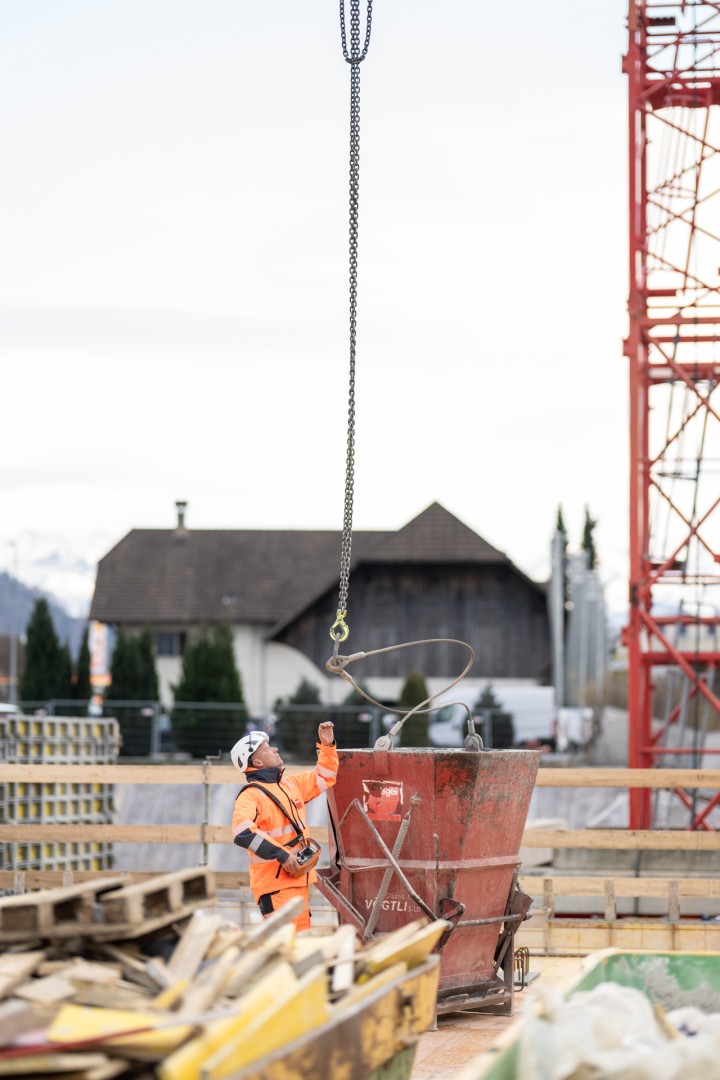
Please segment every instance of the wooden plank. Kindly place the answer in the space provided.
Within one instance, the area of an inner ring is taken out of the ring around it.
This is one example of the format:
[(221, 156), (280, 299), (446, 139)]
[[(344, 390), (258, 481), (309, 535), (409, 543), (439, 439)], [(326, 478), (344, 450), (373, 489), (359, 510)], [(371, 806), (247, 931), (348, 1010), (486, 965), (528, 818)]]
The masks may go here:
[[(216, 785), (233, 784), (239, 789), (244, 781), (234, 766), (209, 765), (205, 767), (196, 763), (170, 765), (164, 762), (157, 765), (136, 765), (54, 764), (32, 764), (0, 763), (0, 782), (42, 783), (46, 782), (124, 784), (169, 784)], [(313, 767), (309, 765), (292, 765), (285, 767), (285, 772), (290, 775), (306, 771)]]
[(153, 993), (157, 993), (167, 988), (170, 984), (164, 963), (160, 957), (149, 959), (138, 955), (130, 949), (121, 947), (111, 943), (102, 943), (95, 946), (100, 955), (105, 955), (110, 957), (118, 963), (126, 979), (135, 984), (139, 985)]
[(0, 1046), (4, 1046), (22, 1034), (42, 1026), (42, 1015), (31, 1003), (17, 999), (0, 1002)]
[(108, 1059), (104, 1054), (54, 1052), (50, 1054), (38, 1054), (19, 1059), (0, 1062), (0, 1077), (9, 1076), (25, 1076), (32, 1080), (37, 1080), (38, 1077), (55, 1076), (61, 1077), (65, 1074), (72, 1074), (74, 1080), (78, 1077), (86, 1078), (90, 1071), (98, 1069), (108, 1063)]
[(73, 985), (110, 986), (120, 982), (120, 965), (93, 962), (77, 959), (65, 970), (65, 976)]
[(546, 768), (538, 769), (536, 780), (537, 787), (628, 788), (671, 789), (677, 787), (720, 789), (720, 769), (658, 769), (598, 768)]
[[(25, 888), (29, 890), (53, 888), (62, 885), (65, 877), (65, 871), (28, 871), (24, 874)], [(218, 888), (233, 890), (249, 887), (249, 875), (248, 871), (234, 872), (218, 872), (216, 874), (216, 883)], [(94, 870), (90, 871), (74, 871), (72, 876), (75, 883), (94, 881), (107, 876), (108, 870)], [(124, 885), (137, 881), (149, 880), (157, 876), (162, 871), (148, 872), (133, 871), (121, 873)], [(0, 889), (12, 888), (15, 871), (0, 871)]]
[[(720, 899), (720, 879), (692, 878), (629, 878), (612, 876), (616, 898), (625, 897), (633, 898), (639, 897), (667, 899), (671, 884), (678, 884), (680, 896), (684, 898)], [(535, 896), (544, 895), (545, 883), (551, 881), (551, 892), (556, 896), (604, 896), (604, 880), (608, 877), (607, 872), (599, 871), (597, 877), (556, 876), (551, 873), (547, 875), (522, 875), (519, 880), (524, 891)]]
[(15, 989), (14, 996), (41, 1006), (54, 1006), (73, 997), (77, 987), (63, 974), (56, 974), (40, 978), (35, 978), (24, 983)]
[(184, 991), (177, 1009), (178, 1013), (187, 1016), (198, 1015), (213, 1006), (233, 981), (233, 969), (241, 959), (240, 949), (236, 946), (231, 946), (197, 977), (192, 982)]
[(7, 997), (39, 967), (45, 958), (46, 953), (42, 949), (29, 952), (19, 953), (6, 953), (0, 957), (0, 998)]
[(37, 841), (40, 835), (45, 842), (55, 841), (62, 842), (112, 841), (122, 843), (177, 843), (202, 845), (203, 835), (208, 839), (211, 832), (215, 832), (214, 842), (228, 842), (228, 827), (205, 827), (204, 833), (201, 825), (140, 825), (134, 826), (102, 824), (89, 825), (44, 823), (41, 827), (37, 825), (0, 824), (0, 841), (8, 842)]
[(626, 918), (615, 921), (562, 918), (545, 919), (541, 916), (534, 916), (519, 928), (516, 938), (516, 947), (527, 946), (531, 951), (551, 955), (585, 955), (597, 950), (609, 948), (691, 952), (720, 952), (720, 925), (692, 920), (687, 920), (676, 923), (658, 919)]
[[(49, 782), (124, 784), (200, 784), (241, 786), (242, 780), (234, 766), (190, 764), (126, 765), (14, 764), (0, 763), (0, 782), (44, 783)], [(536, 785), (542, 787), (568, 787), (672, 789), (676, 786), (720, 790), (720, 769), (682, 769), (566, 768), (542, 767), (537, 772)], [(286, 768), (288, 775), (308, 770), (309, 766), (294, 765)]]
[(185, 929), (167, 964), (167, 970), (173, 982), (192, 979), (202, 963), (215, 936), (224, 920), (219, 916), (209, 915), (202, 911), (197, 911)]
[(606, 921), (612, 921), (616, 919), (617, 915), (614, 883), (610, 878), (603, 881), (604, 889), (605, 911), (605, 917)]
[(677, 922), (680, 918), (680, 897), (679, 882), (672, 881), (669, 887), (668, 910), (668, 916), (671, 921)]
[(720, 832), (699, 832), (679, 829), (675, 830), (581, 829), (548, 829), (527, 827), (523, 835), (522, 847), (578, 848), (604, 850), (659, 850), (720, 851)]
[[(547, 847), (634, 850), (642, 849), (704, 851), (720, 850), (720, 832), (696, 832), (688, 830), (660, 830), (548, 829), (529, 826), (524, 830), (521, 845), (530, 848)], [(65, 842), (96, 840), (133, 843), (167, 843), (201, 844), (203, 838), (210, 843), (228, 843), (229, 826), (180, 825), (134, 826), (99, 825), (43, 824), (42, 829), (43, 840)], [(0, 825), (0, 841), (35, 841), (38, 836), (38, 825)], [(314, 836), (327, 835), (327, 830), (312, 829)]]
[(73, 1004), (113, 1009), (123, 1009), (144, 1010), (151, 1007), (152, 995), (146, 990), (137, 984), (123, 980), (111, 986), (87, 986), (78, 988), (72, 998)]
[[(41, 834), (43, 841), (67, 842), (90, 841), (123, 843), (194, 844), (200, 848), (204, 842), (230, 845), (231, 841), (231, 828), (229, 823), (225, 825), (205, 825), (199, 824), (169, 825), (56, 824), (43, 822)], [(40, 834), (38, 825), (4, 824), (0, 825), (0, 842), (36, 842)], [(311, 827), (310, 834), (321, 843), (326, 842), (328, 837), (328, 827)]]

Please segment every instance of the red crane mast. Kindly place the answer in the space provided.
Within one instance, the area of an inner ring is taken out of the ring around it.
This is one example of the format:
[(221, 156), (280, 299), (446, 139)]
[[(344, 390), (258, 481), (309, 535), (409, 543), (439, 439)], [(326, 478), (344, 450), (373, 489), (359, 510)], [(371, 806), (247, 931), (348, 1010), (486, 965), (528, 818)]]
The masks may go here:
[[(720, 397), (716, 394), (720, 370), (720, 3), (648, 1), (629, 4), (628, 49), (622, 65), (629, 82), (629, 328), (624, 350), (629, 362), (630, 449), (630, 540), (629, 621), (624, 633), (629, 669), (629, 765), (633, 768), (700, 766), (708, 749), (706, 733), (720, 729), (720, 589)], [(693, 793), (678, 786), (673, 791), (691, 829), (707, 829), (720, 793), (701, 806)], [(649, 790), (635, 789), (630, 794), (630, 828), (645, 829), (655, 825)]]

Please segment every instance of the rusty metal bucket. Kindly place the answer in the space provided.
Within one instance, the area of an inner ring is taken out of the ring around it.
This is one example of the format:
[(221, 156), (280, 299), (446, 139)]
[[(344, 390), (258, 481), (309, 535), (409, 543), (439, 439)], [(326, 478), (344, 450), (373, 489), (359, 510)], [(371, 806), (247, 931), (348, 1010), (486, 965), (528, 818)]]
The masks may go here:
[(483, 1007), (495, 1012), (512, 1012), (514, 973), (514, 936), (532, 901), (517, 887), (520, 845), (541, 755), (540, 751), (483, 751), (412, 749), (384, 750), (342, 750), (337, 784), (327, 793), (330, 822), (330, 869), (318, 871), (318, 888), (337, 910), (341, 922), (353, 924), (364, 941), (397, 929), (422, 915), (446, 919), (450, 925), (438, 947), (441, 953), (438, 1013)]

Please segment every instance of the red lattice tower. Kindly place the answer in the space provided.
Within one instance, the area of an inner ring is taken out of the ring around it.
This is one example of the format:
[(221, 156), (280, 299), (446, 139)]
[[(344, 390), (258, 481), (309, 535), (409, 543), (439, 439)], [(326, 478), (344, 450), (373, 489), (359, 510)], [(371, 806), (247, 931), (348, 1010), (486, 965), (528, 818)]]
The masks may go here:
[[(630, 3), (628, 51), (622, 64), (629, 81), (629, 328), (625, 349), (630, 369), (630, 616), (624, 635), (629, 657), (629, 767), (698, 766), (707, 750), (706, 733), (720, 728), (718, 685), (720, 617), (720, 395), (716, 395), (720, 363), (720, 3)], [(694, 793), (677, 787), (674, 794), (687, 809), (690, 828), (712, 828), (709, 820), (720, 793), (700, 809)], [(653, 827), (650, 791), (635, 789), (630, 797), (630, 828)], [(656, 683), (662, 670), (667, 708), (659, 709)]]

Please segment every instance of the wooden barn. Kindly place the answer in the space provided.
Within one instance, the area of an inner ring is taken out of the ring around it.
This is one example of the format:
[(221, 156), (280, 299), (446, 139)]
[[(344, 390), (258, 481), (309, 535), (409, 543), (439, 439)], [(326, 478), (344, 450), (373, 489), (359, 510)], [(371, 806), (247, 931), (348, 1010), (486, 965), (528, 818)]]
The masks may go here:
[[(178, 504), (178, 523), (173, 530), (134, 529), (100, 561), (90, 619), (131, 633), (149, 628), (154, 637), (163, 702), (172, 703), (170, 685), (178, 680), (185, 643), (205, 628), (227, 621), (233, 628), (236, 658), (250, 712), (264, 713), (276, 699), (292, 694), (303, 677), (319, 687), (325, 701), (338, 702), (347, 695), (348, 685), (324, 670), (333, 647), (329, 634), (337, 609), (340, 544), (340, 532), (295, 530), (189, 530), (185, 523), (185, 504)], [(476, 661), (467, 678), (483, 683), (510, 680), (542, 683), (550, 679), (551, 657), (545, 587), (529, 579), (505, 555), (435, 502), (397, 532), (358, 531), (353, 534), (348, 621), (351, 633), (340, 652), (364, 652), (403, 642), (442, 638), (465, 640), (476, 650)], [(409, 669), (422, 671), (433, 692), (457, 676), (465, 665), (468, 653), (453, 644), (429, 644), (376, 656), (355, 666), (352, 673), (380, 700), (394, 701)]]

